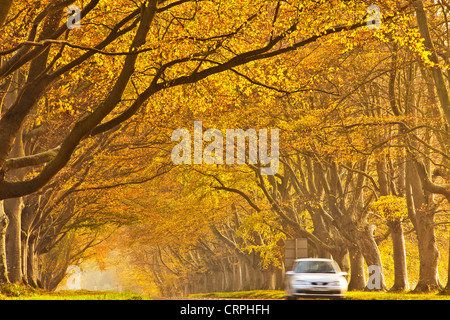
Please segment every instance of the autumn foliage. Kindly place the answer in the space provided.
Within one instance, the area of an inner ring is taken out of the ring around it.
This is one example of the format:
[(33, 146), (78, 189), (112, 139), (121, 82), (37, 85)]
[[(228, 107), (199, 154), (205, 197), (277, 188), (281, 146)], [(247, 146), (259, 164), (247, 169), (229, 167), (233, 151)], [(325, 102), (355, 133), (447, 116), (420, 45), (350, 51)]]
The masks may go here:
[[(367, 1), (167, 0), (133, 1), (29, 1), (14, 2), (6, 13), (0, 13), (0, 282), (17, 282), (54, 290), (64, 278), (67, 266), (95, 258), (102, 267), (115, 267), (126, 285), (158, 295), (168, 296), (198, 292), (284, 288), (284, 240), (292, 238), (307, 238), (313, 256), (333, 257), (350, 276), (350, 289), (361, 290), (366, 286), (366, 266), (377, 265), (383, 270), (382, 289), (428, 291), (444, 288), (448, 281), (449, 139), (450, 112), (449, 87), (449, 1), (377, 1), (382, 14), (380, 28), (368, 27)], [(184, 128), (192, 133), (194, 121), (202, 121), (204, 131), (213, 128), (225, 133), (227, 129), (278, 129), (280, 134), (280, 167), (276, 175), (261, 175), (261, 164), (174, 164), (171, 160), (173, 130)], [(80, 29), (68, 29), (67, 5), (79, 5), (82, 19)], [(11, 1), (0, 1), (0, 8), (8, 8)]]

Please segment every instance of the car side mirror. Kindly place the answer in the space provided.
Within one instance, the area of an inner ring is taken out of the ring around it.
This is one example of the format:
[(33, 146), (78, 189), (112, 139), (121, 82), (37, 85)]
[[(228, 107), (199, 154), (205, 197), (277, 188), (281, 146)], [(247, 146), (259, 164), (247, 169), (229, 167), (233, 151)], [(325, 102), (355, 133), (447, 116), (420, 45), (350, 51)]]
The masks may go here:
[(291, 276), (295, 274), (295, 272), (293, 271), (287, 271), (286, 274), (287, 276)]
[(346, 272), (341, 272), (338, 274), (345, 277), (348, 276), (348, 273)]

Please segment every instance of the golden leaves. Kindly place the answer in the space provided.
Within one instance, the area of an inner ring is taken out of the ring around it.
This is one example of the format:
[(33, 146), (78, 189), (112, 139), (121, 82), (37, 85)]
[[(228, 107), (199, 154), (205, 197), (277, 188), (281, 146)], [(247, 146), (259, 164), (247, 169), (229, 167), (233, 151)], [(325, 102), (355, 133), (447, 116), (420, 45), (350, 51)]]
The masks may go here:
[(371, 208), (375, 211), (382, 217), (387, 220), (390, 221), (402, 220), (406, 218), (408, 214), (406, 199), (402, 197), (393, 196), (392, 194), (388, 196), (381, 196), (378, 200), (371, 203)]

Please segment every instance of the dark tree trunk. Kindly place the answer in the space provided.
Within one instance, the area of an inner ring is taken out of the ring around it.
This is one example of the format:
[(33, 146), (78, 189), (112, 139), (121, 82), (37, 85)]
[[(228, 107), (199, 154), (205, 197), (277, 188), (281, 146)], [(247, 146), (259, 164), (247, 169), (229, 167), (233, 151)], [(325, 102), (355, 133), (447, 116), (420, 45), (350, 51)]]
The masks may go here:
[(0, 27), (2, 27), (4, 23), (5, 22), (11, 7), (13, 0), (0, 0)]
[(7, 271), (6, 248), (6, 231), (8, 224), (8, 219), (5, 213), (4, 212), (3, 205), (3, 201), (0, 201), (0, 284), (9, 282)]
[(350, 268), (350, 279), (348, 287), (348, 290), (355, 291), (359, 291), (364, 289), (366, 284), (365, 276), (364, 263), (364, 257), (356, 246), (349, 248)]
[(28, 239), (27, 262), (26, 260), (27, 266), (27, 280), (28, 284), (34, 287), (38, 287), (38, 258), (35, 251), (35, 240), (33, 236), (30, 236)]
[(448, 257), (447, 274), (447, 284), (445, 288), (445, 292), (448, 294), (450, 294), (450, 231), (449, 233), (449, 240)]

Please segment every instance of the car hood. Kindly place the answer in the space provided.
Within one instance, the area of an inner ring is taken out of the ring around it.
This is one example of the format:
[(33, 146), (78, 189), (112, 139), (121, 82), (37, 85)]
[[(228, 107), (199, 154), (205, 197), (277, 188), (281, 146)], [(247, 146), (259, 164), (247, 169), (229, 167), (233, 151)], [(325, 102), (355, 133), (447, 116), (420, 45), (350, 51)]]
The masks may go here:
[(339, 279), (344, 278), (342, 275), (329, 273), (298, 273), (294, 275), (293, 274), (292, 279), (299, 280), (304, 280), (315, 281), (313, 280), (320, 281), (335, 281)]

